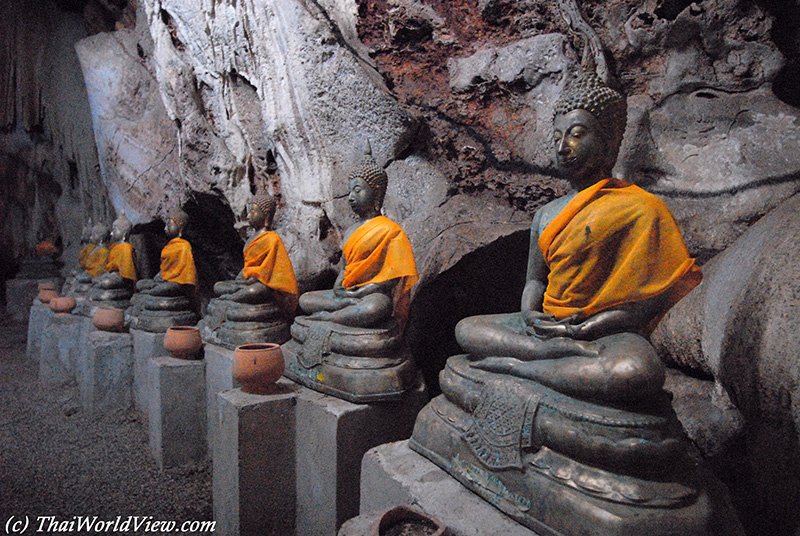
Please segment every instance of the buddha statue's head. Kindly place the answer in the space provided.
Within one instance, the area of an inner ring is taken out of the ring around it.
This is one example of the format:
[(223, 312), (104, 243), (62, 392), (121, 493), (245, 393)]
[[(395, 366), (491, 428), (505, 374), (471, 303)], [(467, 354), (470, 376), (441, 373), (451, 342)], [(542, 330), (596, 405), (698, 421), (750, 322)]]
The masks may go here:
[(168, 239), (172, 239), (177, 237), (181, 237), (189, 221), (189, 217), (187, 213), (180, 209), (175, 209), (169, 216), (165, 225), (165, 233)]
[(586, 73), (563, 92), (555, 106), (554, 119), (554, 138), (557, 166), (567, 180), (582, 188), (603, 178), (609, 177), (617, 158), (625, 129), (627, 108), (625, 96), (606, 85), (593, 73)]
[(272, 196), (265, 194), (259, 194), (252, 199), (248, 206), (248, 222), (251, 228), (257, 230), (271, 227), (276, 207), (275, 202)]
[(369, 150), (349, 175), (349, 192), (348, 201), (353, 211), (361, 217), (373, 217), (379, 215), (383, 204), (388, 182), (388, 177), (385, 171), (372, 156)]
[(92, 243), (97, 244), (104, 243), (107, 239), (109, 235), (109, 231), (108, 226), (102, 223), (98, 223), (93, 226), (90, 239)]
[(111, 236), (112, 242), (118, 243), (127, 241), (132, 230), (133, 224), (123, 213), (120, 217), (115, 220), (112, 225)]

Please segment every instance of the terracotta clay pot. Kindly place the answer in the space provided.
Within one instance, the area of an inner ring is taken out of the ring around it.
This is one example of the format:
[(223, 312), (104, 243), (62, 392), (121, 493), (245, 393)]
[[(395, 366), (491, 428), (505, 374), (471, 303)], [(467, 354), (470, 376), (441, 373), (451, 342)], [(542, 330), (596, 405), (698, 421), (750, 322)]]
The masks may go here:
[(396, 534), (419, 536), (445, 536), (447, 527), (435, 518), (407, 506), (402, 505), (391, 509), (384, 513), (379, 519), (372, 533), (372, 536), (392, 536)]
[(48, 304), (52, 298), (58, 297), (58, 293), (55, 289), (45, 288), (40, 290), (37, 296), (40, 302), (44, 304)]
[(54, 313), (64, 314), (68, 314), (77, 306), (76, 300), (72, 297), (55, 297), (50, 300), (49, 304), (50, 308)]
[(273, 343), (257, 343), (238, 346), (234, 352), (234, 360), (232, 370), (233, 378), (241, 384), (244, 392), (254, 394), (268, 394), (275, 389), (277, 380), (281, 377), (284, 370), (285, 362), (280, 346)]
[(164, 343), (164, 347), (169, 353), (171, 357), (178, 359), (192, 360), (197, 359), (202, 359), (200, 352), (203, 346), (199, 330), (195, 327), (191, 326), (174, 326), (167, 329), (165, 336)]
[(108, 308), (98, 308), (93, 318), (93, 323), (96, 328), (102, 331), (117, 332), (121, 332), (124, 327), (124, 312), (122, 309)]

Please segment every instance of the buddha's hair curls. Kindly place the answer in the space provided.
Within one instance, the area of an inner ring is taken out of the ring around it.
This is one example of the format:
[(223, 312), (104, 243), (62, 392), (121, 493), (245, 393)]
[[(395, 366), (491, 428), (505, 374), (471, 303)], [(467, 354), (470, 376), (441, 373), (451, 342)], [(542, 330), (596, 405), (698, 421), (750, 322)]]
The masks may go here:
[(610, 137), (613, 143), (611, 147), (616, 149), (620, 146), (626, 125), (627, 117), (627, 104), (625, 96), (621, 93), (605, 85), (599, 77), (593, 72), (585, 72), (566, 89), (555, 104), (554, 117), (565, 114), (577, 109), (582, 109), (587, 111), (595, 117)]
[(268, 221), (271, 221), (275, 211), (276, 205), (273, 197), (267, 194), (259, 194), (254, 196), (252, 200), (252, 204), (258, 207), (266, 216)]
[(176, 209), (171, 212), (169, 217), (178, 227), (180, 231), (184, 230), (189, 222), (189, 215), (181, 209)]
[(377, 201), (381, 207), (386, 193), (388, 181), (388, 176), (385, 170), (376, 161), (369, 150), (355, 167), (348, 177), (348, 182), (354, 179), (363, 179), (375, 192)]

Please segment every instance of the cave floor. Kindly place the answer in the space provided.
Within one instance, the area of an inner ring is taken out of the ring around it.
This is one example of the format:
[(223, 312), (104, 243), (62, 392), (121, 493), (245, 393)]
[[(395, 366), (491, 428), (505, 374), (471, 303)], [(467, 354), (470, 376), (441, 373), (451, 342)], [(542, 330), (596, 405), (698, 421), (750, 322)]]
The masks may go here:
[[(96, 516), (101, 520), (115, 520), (117, 516), (151, 516), (151, 521), (203, 521), (212, 519), (211, 465), (208, 461), (161, 472), (149, 452), (146, 426), (133, 411), (94, 415), (81, 410), (76, 385), (42, 388), (37, 383), (37, 365), (25, 358), (27, 324), (12, 322), (6, 317), (0, 317), (0, 531), (12, 516), (22, 520), (27, 515), (33, 531), (42, 523), (50, 523), (39, 516), (54, 516), (58, 522), (72, 521), (74, 516)], [(83, 534), (77, 530), (68, 530), (67, 534)]]

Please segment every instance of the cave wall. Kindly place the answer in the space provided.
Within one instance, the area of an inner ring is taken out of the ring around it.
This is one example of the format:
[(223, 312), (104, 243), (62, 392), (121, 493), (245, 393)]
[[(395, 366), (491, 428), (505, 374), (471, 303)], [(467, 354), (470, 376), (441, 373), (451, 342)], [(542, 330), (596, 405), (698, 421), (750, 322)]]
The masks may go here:
[[(14, 79), (15, 97), (5, 96), (3, 155), (19, 155), (19, 134), (46, 128), (60, 157), (24, 157), (33, 173), (54, 166), (53, 181), (76, 202), (56, 220), (72, 245), (78, 230), (66, 212), (106, 218), (122, 210), (136, 223), (150, 222), (200, 193), (215, 195), (240, 219), (248, 196), (261, 189), (279, 196), (278, 230), (283, 234), (305, 289), (327, 278), (338, 262), (341, 230), (352, 219), (345, 201), (344, 178), (368, 141), (391, 177), (385, 212), (406, 226), (421, 265), (421, 287), (471, 253), (525, 227), (536, 208), (564, 191), (554, 171), (549, 131), (553, 103), (585, 55), (591, 37), (570, 28), (557, 4), (535, 1), (482, 0), (478, 2), (311, 0), (229, 2), (185, 0), (118, 2), (37, 0), (44, 10), (32, 17), (18, 1), (6, 5), (6, 76)], [(774, 2), (711, 0), (699, 2), (640, 0), (633, 2), (583, 2), (583, 13), (605, 51), (611, 73), (629, 96), (629, 126), (616, 173), (663, 196), (675, 212), (692, 253), (704, 261), (719, 252), (761, 216), (800, 188), (796, 98), (784, 82), (778, 97), (772, 87), (797, 62), (796, 38)], [(88, 97), (47, 88), (73, 88), (77, 74), (72, 42), (86, 32), (94, 33), (76, 44)], [(52, 68), (13, 69), (15, 64), (36, 64), (38, 57)], [(38, 46), (14, 36), (36, 34)], [(27, 152), (43, 152), (38, 137)], [(46, 210), (36, 209), (30, 218), (43, 218)]]
[(87, 34), (82, 13), (63, 11), (54, 2), (47, 0), (32, 0), (28, 2), (3, 2), (0, 6), (0, 178), (0, 281), (14, 274), (21, 259), (30, 256), (35, 245), (42, 239), (52, 240), (65, 250), (61, 258), (69, 265), (76, 263), (80, 231), (86, 217), (105, 218), (112, 209), (100, 175), (85, 84), (73, 45)]

